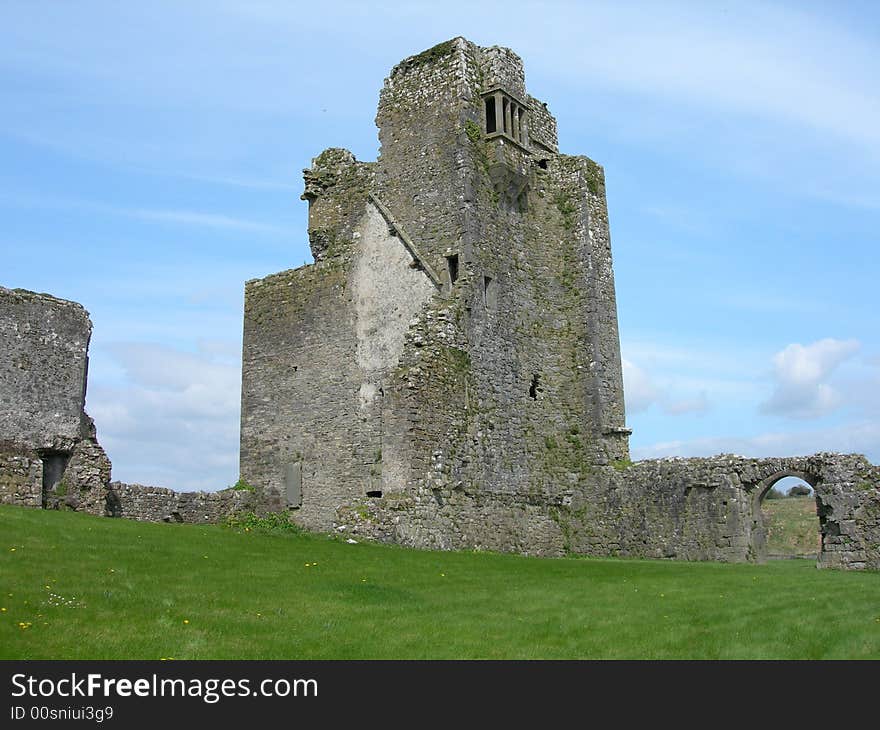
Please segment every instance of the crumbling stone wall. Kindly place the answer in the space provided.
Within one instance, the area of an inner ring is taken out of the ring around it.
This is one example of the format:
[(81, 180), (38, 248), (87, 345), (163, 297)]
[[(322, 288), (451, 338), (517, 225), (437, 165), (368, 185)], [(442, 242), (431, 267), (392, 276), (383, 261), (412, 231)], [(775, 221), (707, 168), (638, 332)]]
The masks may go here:
[(651, 460), (596, 469), (589, 480), (551, 497), (523, 495), (490, 495), (477, 491), (458, 491), (444, 504), (407, 496), (368, 500), (340, 510), (336, 530), (407, 545), (451, 549), (486, 549), (548, 555), (578, 554), (734, 562), (763, 560), (765, 549), (765, 532), (760, 503), (773, 484), (785, 476), (798, 476), (813, 486), (817, 504), (816, 528), (822, 539), (822, 549), (817, 558), (818, 567), (880, 570), (880, 469), (861, 456), (822, 453), (807, 457), (756, 459), (730, 455), (703, 458)]
[(216, 492), (177, 492), (167, 488), (112, 482), (110, 488), (111, 516), (133, 519), (138, 521), (192, 523), (204, 524), (221, 522), (234, 513), (254, 509), (254, 495), (250, 491), (229, 489)]
[[(15, 445), (18, 456), (0, 464), (0, 478), (7, 486), (0, 495), (1, 501), (53, 508), (63, 507), (104, 514), (110, 470), (109, 461), (97, 441), (93, 422), (84, 411), (88, 362), (88, 348), (92, 327), (88, 314), (78, 303), (20, 289), (11, 290), (0, 286), (0, 440)], [(19, 468), (25, 461), (30, 484), (26, 484)], [(38, 460), (41, 469), (33, 468)]]
[(11, 504), (32, 507), (40, 507), (42, 502), (42, 460), (34, 454), (32, 450), (9, 442), (0, 442), (0, 504)]

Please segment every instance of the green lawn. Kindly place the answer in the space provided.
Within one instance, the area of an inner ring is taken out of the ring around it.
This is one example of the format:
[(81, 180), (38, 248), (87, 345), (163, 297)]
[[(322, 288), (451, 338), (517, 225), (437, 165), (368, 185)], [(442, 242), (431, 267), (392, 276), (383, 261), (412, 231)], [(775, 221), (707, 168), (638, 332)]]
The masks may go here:
[(211, 658), (880, 658), (880, 574), (817, 571), (812, 561), (794, 560), (748, 565), (597, 559), (539, 559), (500, 554), (432, 552), (346, 542), (318, 535), (240, 533), (218, 526), (151, 524), (5, 506), (0, 513), (0, 658), (96, 659)]
[(816, 557), (820, 549), (819, 520), (817, 514), (816, 500), (812, 495), (802, 497), (789, 497), (764, 501), (762, 509), (767, 527), (767, 554), (779, 556), (787, 556)]

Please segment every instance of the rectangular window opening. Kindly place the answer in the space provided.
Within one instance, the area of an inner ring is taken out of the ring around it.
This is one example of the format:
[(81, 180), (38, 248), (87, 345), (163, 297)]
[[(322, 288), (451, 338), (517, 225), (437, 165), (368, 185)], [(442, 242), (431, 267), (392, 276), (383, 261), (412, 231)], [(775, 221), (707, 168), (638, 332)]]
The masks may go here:
[(496, 301), (496, 297), (495, 293), (496, 287), (493, 277), (485, 276), (483, 278), (483, 298), (486, 309), (491, 311), (495, 309)]
[(496, 105), (494, 96), (490, 96), (485, 99), (486, 129), (486, 133), (493, 133), (497, 131), (496, 124)]
[(458, 254), (454, 254), (445, 257), (447, 262), (447, 266), (450, 286), (453, 286), (459, 278), (459, 258)]
[(502, 98), (502, 107), (503, 131), (506, 135), (510, 133), (509, 126), (509, 120), (510, 104), (507, 98)]

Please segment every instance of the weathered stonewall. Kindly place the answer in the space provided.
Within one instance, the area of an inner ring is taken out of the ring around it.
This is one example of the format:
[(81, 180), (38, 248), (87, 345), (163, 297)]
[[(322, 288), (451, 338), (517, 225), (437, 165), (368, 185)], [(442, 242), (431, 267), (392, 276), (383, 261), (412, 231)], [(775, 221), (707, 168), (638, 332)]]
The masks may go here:
[(759, 501), (778, 476), (794, 471), (815, 485), (824, 546), (819, 564), (853, 568), (877, 567), (878, 471), (859, 456), (817, 455), (806, 460), (719, 458), (630, 463), (625, 422), (618, 329), (603, 169), (587, 157), (559, 154), (555, 120), (544, 103), (527, 93), (522, 62), (510, 49), (481, 47), (458, 37), (405, 60), (392, 70), (381, 91), (377, 119), (381, 149), (377, 162), (358, 162), (347, 149), (326, 149), (304, 173), (313, 264), (245, 283), (240, 472), (257, 490), (262, 510), (290, 510), (293, 520), (311, 529), (349, 531), (416, 547), (483, 548), (538, 554), (574, 553), (724, 560), (761, 559), (764, 541)]
[(97, 440), (94, 425), (84, 409), (88, 363), (88, 348), (92, 327), (88, 314), (81, 305), (44, 294), (0, 287), (0, 456), (0, 502), (52, 508), (64, 507), (102, 514), (106, 511), (107, 486), (110, 476), (110, 463)]

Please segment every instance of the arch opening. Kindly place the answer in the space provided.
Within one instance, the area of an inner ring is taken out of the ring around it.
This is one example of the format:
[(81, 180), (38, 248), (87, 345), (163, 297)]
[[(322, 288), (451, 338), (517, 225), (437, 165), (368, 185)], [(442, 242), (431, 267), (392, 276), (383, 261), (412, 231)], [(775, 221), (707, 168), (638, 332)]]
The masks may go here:
[(810, 474), (792, 470), (785, 470), (767, 477), (758, 484), (754, 494), (751, 540), (752, 552), (758, 560), (804, 558), (817, 560), (824, 549), (825, 523), (822, 501), (816, 489), (818, 479)]

